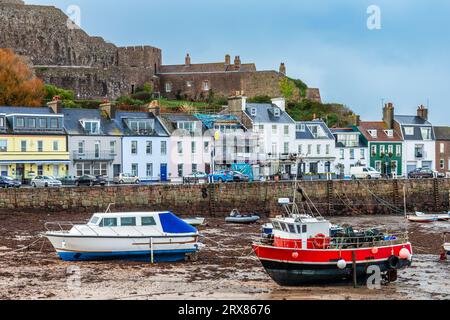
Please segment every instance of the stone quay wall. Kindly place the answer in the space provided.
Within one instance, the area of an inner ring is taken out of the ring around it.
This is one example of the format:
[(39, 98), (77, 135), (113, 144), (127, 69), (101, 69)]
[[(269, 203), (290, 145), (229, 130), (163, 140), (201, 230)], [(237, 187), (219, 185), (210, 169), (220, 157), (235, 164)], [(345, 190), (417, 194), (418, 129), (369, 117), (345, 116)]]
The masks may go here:
[[(245, 213), (257, 213), (263, 216), (272, 216), (280, 213), (282, 209), (278, 204), (278, 198), (293, 196), (293, 182), (269, 183), (190, 185), (119, 186), (86, 188), (34, 189), (0, 190), (0, 213), (55, 212), (84, 212), (88, 213), (103, 212), (110, 203), (115, 203), (113, 210), (133, 211), (138, 210), (170, 210), (177, 214), (194, 216), (221, 217), (228, 215), (234, 207)], [(406, 202), (408, 211), (438, 212), (449, 208), (450, 179), (431, 180), (329, 181), (303, 181), (298, 183), (315, 204), (318, 210), (325, 216), (403, 214), (403, 188), (406, 187)], [(301, 195), (297, 192), (297, 200), (301, 200)]]

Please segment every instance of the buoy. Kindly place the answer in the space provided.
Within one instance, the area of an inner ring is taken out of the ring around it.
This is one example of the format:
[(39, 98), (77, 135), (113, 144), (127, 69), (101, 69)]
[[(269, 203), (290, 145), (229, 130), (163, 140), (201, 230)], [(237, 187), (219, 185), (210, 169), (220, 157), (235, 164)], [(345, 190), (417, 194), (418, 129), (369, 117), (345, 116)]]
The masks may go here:
[(404, 248), (400, 250), (399, 257), (404, 260), (409, 260), (411, 258), (411, 254), (408, 249)]
[(298, 252), (293, 252), (292, 255), (293, 258), (296, 259), (300, 256), (299, 255)]
[(375, 248), (372, 248), (371, 252), (373, 253), (371, 254), (377, 254), (379, 251), (377, 247), (373, 247)]
[(342, 270), (346, 268), (347, 264), (347, 262), (343, 259), (342, 259), (338, 261), (337, 264), (338, 268)]

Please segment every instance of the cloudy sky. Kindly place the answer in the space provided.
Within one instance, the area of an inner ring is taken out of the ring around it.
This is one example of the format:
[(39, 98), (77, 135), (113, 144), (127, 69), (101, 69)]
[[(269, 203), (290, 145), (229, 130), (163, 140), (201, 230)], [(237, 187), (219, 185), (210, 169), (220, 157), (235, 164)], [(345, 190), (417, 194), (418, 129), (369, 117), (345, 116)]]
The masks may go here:
[[(259, 70), (277, 70), (281, 61), (286, 63), (289, 76), (302, 79), (311, 87), (320, 87), (324, 101), (346, 104), (366, 120), (380, 120), (382, 100), (395, 102), (398, 114), (414, 114), (419, 104), (430, 105), (430, 119), (435, 123), (450, 125), (450, 104), (448, 100), (450, 89), (450, 2), (446, 0), (286, 0), (140, 0), (26, 0), (27, 3), (55, 5), (66, 12), (70, 5), (78, 5), (81, 10), (81, 27), (91, 35), (98, 35), (120, 46), (148, 44), (163, 49), (163, 64), (174, 64), (183, 63), (186, 52), (190, 52), (193, 63), (222, 61), (225, 54), (240, 55), (243, 62), (255, 62)], [(367, 26), (369, 5), (377, 5), (381, 11), (381, 30), (369, 30)]]

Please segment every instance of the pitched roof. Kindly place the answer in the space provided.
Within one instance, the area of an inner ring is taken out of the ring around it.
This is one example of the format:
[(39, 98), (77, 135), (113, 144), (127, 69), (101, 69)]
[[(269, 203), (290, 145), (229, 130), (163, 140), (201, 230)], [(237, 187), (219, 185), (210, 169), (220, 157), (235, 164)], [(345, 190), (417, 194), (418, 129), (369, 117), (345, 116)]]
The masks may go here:
[(434, 127), (435, 135), (436, 140), (449, 140), (450, 142), (450, 127)]
[(150, 119), (155, 121), (154, 133), (150, 136), (157, 137), (168, 137), (169, 134), (164, 127), (158, 118), (153, 115), (155, 114), (148, 112), (126, 112), (120, 111), (116, 113), (115, 122), (118, 127), (121, 131), (123, 135), (133, 136), (137, 136), (133, 131), (129, 130), (127, 126), (124, 121), (126, 119)]
[(236, 66), (232, 64), (231, 65), (227, 65), (222, 62), (218, 63), (207, 63), (201, 64), (179, 65), (164, 65), (159, 68), (158, 74), (166, 74), (189, 73), (208, 73), (231, 72), (247, 72), (256, 71), (256, 67), (254, 63), (246, 64), (241, 64), (240, 68), (236, 68)]
[(50, 108), (46, 107), (18, 107), (0, 106), (0, 113), (7, 114), (20, 114), (41, 115), (50, 115), (54, 114), (52, 110)]
[[(393, 137), (389, 137), (384, 130), (388, 130), (386, 123), (382, 122), (361, 122), (358, 128), (361, 133), (366, 139), (367, 141), (372, 142), (378, 142), (376, 141), (385, 142), (391, 141), (395, 142), (403, 141), (402, 137), (397, 130), (393, 130), (394, 132)], [(369, 134), (368, 130), (377, 130), (377, 137), (375, 138)]]
[(177, 124), (179, 122), (193, 122), (200, 123), (201, 125), (202, 132), (204, 132), (206, 128), (205, 128), (200, 120), (193, 116), (189, 114), (173, 113), (167, 113), (165, 114), (161, 114), (159, 118), (166, 129), (171, 133), (178, 129)]
[(83, 127), (80, 122), (80, 120), (100, 121), (100, 136), (104, 135), (107, 136), (117, 136), (121, 135), (121, 130), (116, 124), (116, 120), (114, 119), (111, 120), (104, 116), (99, 109), (72, 109), (66, 108), (61, 111), (64, 115), (64, 126), (68, 135), (87, 135)]
[[(304, 124), (305, 126), (305, 131), (296, 131), (296, 138), (297, 140), (304, 139), (308, 140), (319, 139), (330, 139), (334, 140), (334, 137), (332, 133), (326, 124), (321, 120), (316, 120), (314, 121), (306, 121), (296, 122), (296, 124)], [(321, 127), (325, 134), (325, 136), (323, 137), (314, 137), (314, 136), (309, 126), (311, 126), (312, 125), (317, 125)]]
[(394, 118), (394, 120), (398, 122), (401, 125), (426, 125), (431, 126), (431, 124), (429, 121), (425, 120), (422, 118), (417, 116), (399, 115), (395, 115)]
[[(251, 103), (247, 103), (245, 112), (247, 116), (251, 119), (253, 123), (270, 123), (293, 124), (296, 122), (284, 111), (280, 110), (280, 117), (274, 117), (274, 108), (279, 108), (275, 104)], [(256, 115), (252, 117), (252, 112), (251, 112), (253, 108), (256, 108)]]

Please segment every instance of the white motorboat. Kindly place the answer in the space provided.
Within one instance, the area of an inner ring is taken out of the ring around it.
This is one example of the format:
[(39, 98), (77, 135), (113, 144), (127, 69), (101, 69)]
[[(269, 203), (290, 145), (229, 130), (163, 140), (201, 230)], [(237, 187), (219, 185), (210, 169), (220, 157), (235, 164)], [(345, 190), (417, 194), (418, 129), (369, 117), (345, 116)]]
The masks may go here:
[(205, 222), (205, 218), (197, 217), (195, 218), (189, 218), (183, 219), (183, 221), (192, 226), (200, 226), (204, 224)]
[(411, 215), (407, 215), (407, 219), (411, 222), (424, 223), (430, 223), (438, 221), (439, 219), (438, 215), (435, 215), (425, 214), (421, 212), (416, 212), (416, 213)]
[[(48, 231), (43, 234), (52, 244), (61, 259), (65, 261), (108, 260), (121, 259), (157, 262), (170, 261), (183, 261), (189, 258), (195, 258), (201, 245), (198, 241), (199, 235), (197, 230), (170, 212), (137, 212), (133, 213), (95, 213), (87, 224), (59, 223), (47, 223), (46, 227)], [(59, 230), (55, 231), (49, 229), (56, 226)], [(63, 229), (70, 226), (70, 230)]]

